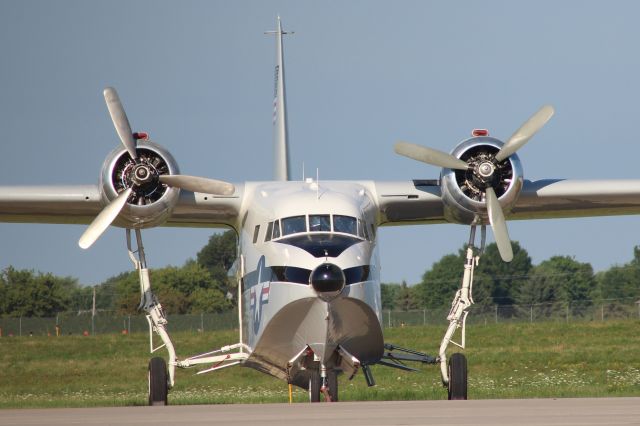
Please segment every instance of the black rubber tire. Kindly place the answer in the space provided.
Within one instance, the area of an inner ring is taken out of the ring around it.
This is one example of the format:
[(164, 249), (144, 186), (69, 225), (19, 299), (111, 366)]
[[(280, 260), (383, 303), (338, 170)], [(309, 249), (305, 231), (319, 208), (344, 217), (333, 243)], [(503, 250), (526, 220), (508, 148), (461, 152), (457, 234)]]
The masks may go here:
[(467, 400), (467, 385), (468, 381), (467, 362), (466, 357), (460, 353), (454, 353), (451, 357), (448, 364), (449, 383), (448, 386), (448, 400)]
[(149, 384), (148, 390), (149, 392), (149, 406), (159, 406), (168, 405), (168, 378), (167, 365), (164, 359), (159, 357), (155, 357), (150, 360), (148, 372)]
[(320, 402), (321, 392), (321, 381), (320, 372), (317, 370), (310, 370), (309, 387), (309, 399), (311, 403)]
[(338, 385), (338, 374), (336, 370), (327, 371), (327, 382), (329, 389), (329, 394), (331, 398), (331, 402), (339, 402)]

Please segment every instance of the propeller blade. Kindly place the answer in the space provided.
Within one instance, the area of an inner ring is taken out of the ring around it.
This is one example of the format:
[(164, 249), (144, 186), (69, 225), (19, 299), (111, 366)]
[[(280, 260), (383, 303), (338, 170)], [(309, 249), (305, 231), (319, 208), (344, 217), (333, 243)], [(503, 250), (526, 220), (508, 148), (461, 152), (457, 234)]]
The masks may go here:
[(126, 203), (127, 199), (133, 191), (132, 187), (120, 193), (110, 204), (105, 207), (84, 232), (79, 241), (79, 246), (84, 249), (89, 248), (102, 234), (107, 228), (116, 218)]
[(430, 148), (405, 142), (399, 142), (395, 144), (394, 149), (397, 154), (422, 162), (440, 167), (461, 170), (467, 170), (469, 167), (467, 163), (447, 153)]
[(131, 127), (119, 97), (115, 89), (111, 87), (107, 87), (103, 93), (111, 118), (122, 143), (129, 153), (132, 159), (137, 160), (136, 143), (132, 133)]
[(554, 114), (554, 108), (550, 105), (545, 105), (526, 121), (509, 139), (494, 158), (499, 162), (500, 162), (507, 158), (527, 143), (549, 120)]
[(159, 175), (159, 180), (169, 186), (183, 189), (194, 192), (217, 195), (231, 195), (235, 192), (235, 188), (233, 184), (223, 181), (206, 178), (184, 175)]
[(493, 188), (489, 187), (486, 191), (486, 200), (489, 218), (498, 249), (502, 259), (506, 262), (510, 262), (513, 258), (513, 254), (512, 247), (506, 223), (503, 212)]

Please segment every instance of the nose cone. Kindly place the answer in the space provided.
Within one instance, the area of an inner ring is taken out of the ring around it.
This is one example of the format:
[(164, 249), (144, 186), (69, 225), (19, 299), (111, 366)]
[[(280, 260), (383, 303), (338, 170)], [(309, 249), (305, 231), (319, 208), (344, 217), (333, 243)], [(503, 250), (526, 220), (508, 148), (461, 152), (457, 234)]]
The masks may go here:
[(341, 268), (334, 264), (330, 263), (323, 263), (315, 269), (310, 276), (310, 282), (315, 291), (323, 298), (329, 298), (337, 296), (341, 292), (345, 285), (345, 276)]

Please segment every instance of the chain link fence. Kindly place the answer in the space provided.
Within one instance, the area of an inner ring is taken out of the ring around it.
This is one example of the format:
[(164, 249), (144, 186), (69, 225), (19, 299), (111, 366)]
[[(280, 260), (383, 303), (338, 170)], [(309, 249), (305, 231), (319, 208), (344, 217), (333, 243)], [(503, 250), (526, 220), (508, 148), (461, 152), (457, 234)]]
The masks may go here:
[[(640, 300), (616, 299), (599, 302), (591, 301), (583, 301), (567, 303), (549, 303), (525, 305), (486, 305), (478, 304), (472, 306), (467, 320), (467, 324), (482, 324), (508, 322), (536, 322), (553, 321), (557, 322), (600, 321), (640, 318)], [(90, 312), (66, 312), (50, 318), (21, 317), (17, 318), (0, 318), (0, 337), (38, 335), (63, 335), (148, 332), (148, 325), (145, 315), (118, 315), (112, 312), (102, 311), (93, 316)], [(236, 310), (228, 312), (220, 313), (178, 315), (168, 315), (169, 331), (190, 331), (194, 332), (238, 329), (238, 315)], [(403, 311), (397, 310), (384, 310), (382, 320), (384, 328), (399, 327), (410, 325), (447, 324), (448, 308)]]
[[(148, 332), (148, 323), (145, 315), (120, 315), (110, 312), (102, 311), (93, 316), (90, 312), (68, 312), (60, 313), (54, 317), (46, 318), (23, 317), (15, 318), (0, 318), (0, 336), (51, 335), (49, 336), (64, 335), (120, 333), (124, 334), (142, 332)], [(227, 330), (237, 328), (238, 320), (237, 310), (223, 313), (172, 315), (167, 315), (169, 326), (169, 331), (191, 331), (195, 332), (219, 330)]]
[[(627, 319), (640, 319), (640, 302), (636, 299), (612, 299), (598, 302), (589, 300), (557, 303), (543, 303), (524, 305), (487, 305), (479, 304), (470, 307), (467, 324), (482, 324), (508, 322), (542, 322), (546, 321), (565, 322), (588, 321), (601, 321)], [(438, 309), (429, 309), (402, 311), (396, 311), (384, 310), (383, 315), (383, 325), (387, 328), (411, 325), (444, 324), (448, 322), (446, 318), (450, 309), (440, 308)]]

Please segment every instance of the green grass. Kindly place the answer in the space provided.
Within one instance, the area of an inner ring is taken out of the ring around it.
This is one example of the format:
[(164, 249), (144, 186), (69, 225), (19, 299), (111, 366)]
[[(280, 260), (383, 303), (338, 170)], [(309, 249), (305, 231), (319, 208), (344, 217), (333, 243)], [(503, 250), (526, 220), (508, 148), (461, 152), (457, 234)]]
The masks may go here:
[[(468, 329), (466, 354), (469, 360), (469, 398), (599, 397), (604, 396), (640, 396), (640, 338), (636, 337), (640, 321), (612, 321), (601, 323), (556, 323), (476, 325)], [(146, 405), (146, 370), (149, 357), (147, 334), (119, 335), (0, 338), (0, 407), (60, 407)], [(195, 376), (195, 370), (177, 370), (176, 385), (170, 394), (170, 404), (287, 402), (288, 398), (287, 384), (247, 368), (233, 367), (217, 372)], [(345, 400), (444, 399), (447, 393), (440, 385), (439, 366), (424, 366), (419, 373), (409, 373), (378, 366), (372, 368), (377, 385), (368, 389), (360, 373), (352, 382), (340, 377), (340, 398)], [(406, 347), (420, 349), (435, 354), (445, 326), (428, 326), (385, 329), (385, 340)], [(211, 333), (176, 333), (173, 337), (180, 355), (191, 355), (232, 343), (237, 337), (233, 331)], [(295, 388), (293, 401), (302, 402), (308, 399), (305, 391)]]

